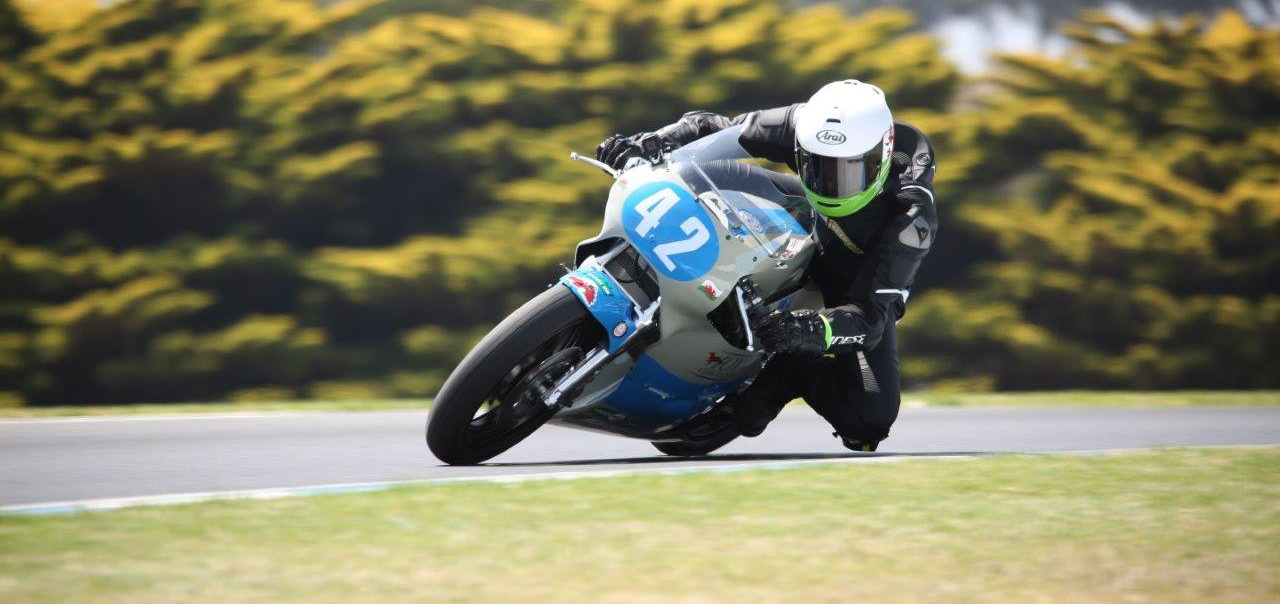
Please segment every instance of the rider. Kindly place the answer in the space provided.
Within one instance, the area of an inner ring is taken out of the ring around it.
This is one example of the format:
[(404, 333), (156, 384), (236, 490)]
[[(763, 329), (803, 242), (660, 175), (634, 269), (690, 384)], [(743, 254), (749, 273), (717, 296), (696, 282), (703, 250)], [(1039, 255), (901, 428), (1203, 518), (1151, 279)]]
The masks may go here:
[(894, 121), (881, 88), (855, 80), (842, 80), (823, 86), (805, 103), (750, 112), (732, 119), (705, 111), (688, 112), (678, 121), (656, 131), (625, 137), (617, 133), (600, 144), (596, 158), (619, 170), (633, 157), (673, 149), (733, 125), (743, 125), (738, 143), (753, 156), (784, 163), (796, 171), (819, 218), (815, 234), (819, 252), (807, 270), (824, 297), (823, 310), (777, 310), (760, 320), (756, 329), (764, 349), (776, 353), (755, 381), (731, 402), (735, 426), (745, 436), (758, 436), (788, 402), (799, 395), (832, 425), (845, 446), (855, 451), (872, 451), (888, 434), (901, 406), (895, 322), (903, 316), (915, 274), (935, 239), (938, 223), (932, 188), (935, 165), (932, 147), (922, 132), (906, 123)]

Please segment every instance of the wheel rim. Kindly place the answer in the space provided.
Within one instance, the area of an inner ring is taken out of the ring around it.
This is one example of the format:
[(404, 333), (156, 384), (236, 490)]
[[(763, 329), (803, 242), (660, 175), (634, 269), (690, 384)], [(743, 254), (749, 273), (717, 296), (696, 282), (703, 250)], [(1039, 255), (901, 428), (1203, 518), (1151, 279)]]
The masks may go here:
[(471, 447), (484, 447), (499, 442), (523, 426), (553, 414), (556, 410), (544, 404), (546, 396), (558, 381), (573, 370), (585, 355), (583, 351), (593, 349), (600, 342), (599, 329), (591, 319), (587, 318), (562, 330), (543, 343), (509, 370), (506, 374), (484, 398), (476, 410), (464, 433), (464, 441)]

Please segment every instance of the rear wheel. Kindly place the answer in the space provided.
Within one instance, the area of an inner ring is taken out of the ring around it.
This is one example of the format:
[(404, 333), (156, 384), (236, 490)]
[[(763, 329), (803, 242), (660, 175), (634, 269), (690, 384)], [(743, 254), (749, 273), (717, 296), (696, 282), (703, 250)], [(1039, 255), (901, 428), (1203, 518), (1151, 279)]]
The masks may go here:
[(604, 331), (571, 292), (555, 285), (514, 312), (488, 334), (462, 361), (442, 386), (428, 417), (425, 440), (433, 454), (447, 464), (464, 465), (480, 463), (505, 451), (521, 441), (553, 416), (557, 409), (544, 404), (546, 396), (558, 381), (573, 370), (586, 354), (604, 343)]
[(708, 430), (706, 435), (697, 435), (690, 439), (674, 442), (655, 442), (651, 443), (659, 451), (665, 454), (675, 456), (699, 456), (708, 454), (724, 446), (740, 435), (732, 422), (726, 422)]

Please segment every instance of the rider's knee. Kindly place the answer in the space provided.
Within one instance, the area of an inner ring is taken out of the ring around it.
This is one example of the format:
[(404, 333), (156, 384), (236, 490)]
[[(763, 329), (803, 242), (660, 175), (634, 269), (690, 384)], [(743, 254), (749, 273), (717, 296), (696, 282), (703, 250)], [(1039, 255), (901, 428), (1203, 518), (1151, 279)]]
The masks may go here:
[(847, 414), (836, 427), (836, 432), (846, 446), (854, 450), (874, 450), (876, 444), (888, 437), (891, 428), (896, 418), (896, 413), (880, 415), (864, 414)]

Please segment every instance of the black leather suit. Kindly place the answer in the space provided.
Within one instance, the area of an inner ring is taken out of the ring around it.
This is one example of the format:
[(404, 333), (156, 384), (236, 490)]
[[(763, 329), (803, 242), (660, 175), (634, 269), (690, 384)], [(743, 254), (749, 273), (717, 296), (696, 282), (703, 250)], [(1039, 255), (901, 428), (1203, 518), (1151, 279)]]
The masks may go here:
[[(938, 225), (932, 185), (935, 168), (933, 149), (924, 134), (909, 124), (895, 122), (893, 165), (883, 192), (868, 205), (848, 216), (833, 219), (819, 215), (816, 234), (820, 252), (809, 265), (809, 276), (824, 295), (824, 315), (831, 321), (833, 338), (829, 353), (820, 357), (798, 354), (776, 354), (752, 385), (733, 401), (735, 420), (742, 434), (757, 436), (788, 401), (800, 396), (829, 422), (850, 449), (871, 450), (887, 436), (900, 408), (900, 391), (895, 322), (903, 316), (915, 274), (934, 241)], [(691, 112), (657, 132), (676, 147), (733, 125), (745, 124), (739, 142), (753, 156), (784, 163), (795, 170), (795, 111), (799, 104), (747, 113), (733, 119), (707, 112)]]

